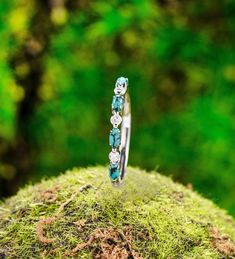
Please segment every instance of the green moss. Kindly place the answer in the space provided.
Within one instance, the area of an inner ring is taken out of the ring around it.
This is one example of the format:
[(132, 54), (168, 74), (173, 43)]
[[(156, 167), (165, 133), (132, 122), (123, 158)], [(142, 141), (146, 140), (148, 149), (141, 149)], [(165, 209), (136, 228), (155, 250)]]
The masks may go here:
[[(57, 178), (45, 180), (34, 186), (29, 186), (22, 190), (15, 196), (0, 204), (0, 258), (64, 258), (68, 257), (81, 258), (91, 258), (92, 256), (112, 258), (111, 253), (115, 254), (119, 258), (127, 258), (127, 256), (149, 258), (217, 258), (234, 255), (235, 223), (231, 217), (212, 203), (190, 190), (179, 184), (173, 183), (171, 179), (155, 173), (147, 173), (136, 168), (129, 168), (127, 177), (123, 186), (114, 189), (110, 184), (106, 167), (93, 167), (85, 169), (75, 169)], [(40, 220), (55, 217), (54, 221), (44, 226), (43, 237), (47, 239), (54, 239), (53, 242), (41, 240), (39, 228)], [(93, 187), (79, 191), (83, 185), (90, 185)], [(78, 244), (84, 244), (76, 251), (71, 252)]]

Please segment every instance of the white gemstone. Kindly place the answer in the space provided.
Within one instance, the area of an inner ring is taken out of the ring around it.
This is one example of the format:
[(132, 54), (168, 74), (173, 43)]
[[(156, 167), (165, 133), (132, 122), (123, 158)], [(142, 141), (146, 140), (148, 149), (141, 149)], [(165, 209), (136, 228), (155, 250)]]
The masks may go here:
[(111, 151), (109, 154), (109, 158), (111, 162), (111, 163), (115, 164), (119, 162), (120, 158), (120, 156), (119, 152), (115, 151)]
[(122, 119), (121, 116), (117, 113), (118, 114), (114, 114), (111, 118), (110, 120), (113, 125), (113, 126), (117, 126), (120, 125), (121, 121), (122, 123)]
[(118, 78), (115, 85), (115, 89), (114, 90), (115, 94), (120, 95), (124, 95), (126, 92), (127, 91), (128, 79), (123, 77), (119, 77), (121, 78)]

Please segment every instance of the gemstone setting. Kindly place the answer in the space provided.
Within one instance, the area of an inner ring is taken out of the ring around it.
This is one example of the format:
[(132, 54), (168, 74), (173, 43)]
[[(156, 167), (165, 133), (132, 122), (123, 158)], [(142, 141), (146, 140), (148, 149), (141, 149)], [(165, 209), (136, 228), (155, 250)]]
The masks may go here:
[(115, 85), (115, 89), (114, 90), (115, 94), (120, 95), (124, 95), (126, 93), (128, 84), (128, 79), (123, 77), (119, 77), (121, 78), (118, 78)]
[[(109, 176), (113, 186), (119, 186), (123, 179), (125, 173), (126, 163), (126, 158), (125, 160), (126, 155), (129, 151), (130, 127), (131, 120), (130, 113), (130, 104), (129, 95), (127, 94), (128, 86), (128, 78), (123, 77), (119, 77), (115, 84), (114, 91), (115, 95), (113, 96), (111, 105), (112, 113), (110, 120), (113, 127), (109, 134), (109, 144), (112, 149), (108, 156), (109, 158)], [(119, 125), (121, 127), (119, 130)], [(127, 128), (127, 130), (124, 129)]]
[(117, 113), (116, 113), (111, 117), (110, 122), (114, 125), (112, 126), (117, 127), (121, 124), (122, 120), (121, 116)]
[(114, 128), (110, 131), (109, 138), (109, 143), (112, 148), (116, 148), (120, 145), (121, 141), (120, 130), (118, 128)]
[(116, 112), (120, 112), (122, 110), (124, 103), (124, 97), (122, 96), (113, 96), (112, 107), (112, 109)]
[(114, 181), (118, 180), (118, 179), (120, 176), (120, 170), (118, 164), (115, 164), (111, 163), (109, 167), (109, 175), (112, 181)]
[(114, 164), (118, 163), (120, 160), (120, 153), (116, 151), (111, 151), (109, 154), (109, 158), (111, 163)]

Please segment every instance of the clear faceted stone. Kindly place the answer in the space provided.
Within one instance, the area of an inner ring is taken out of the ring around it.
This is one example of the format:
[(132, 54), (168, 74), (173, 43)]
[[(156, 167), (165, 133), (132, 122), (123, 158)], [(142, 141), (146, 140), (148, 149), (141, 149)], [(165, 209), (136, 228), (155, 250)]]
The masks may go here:
[(111, 151), (109, 154), (109, 158), (111, 163), (114, 164), (118, 163), (120, 160), (120, 156), (119, 152), (115, 151), (116, 152)]
[(115, 94), (120, 95), (124, 95), (126, 93), (128, 84), (128, 79), (123, 77), (119, 77), (121, 78), (118, 78), (115, 85), (115, 89), (114, 90)]
[(113, 126), (117, 126), (121, 124), (122, 120), (121, 116), (118, 114), (114, 114), (111, 118), (110, 120), (113, 125)]

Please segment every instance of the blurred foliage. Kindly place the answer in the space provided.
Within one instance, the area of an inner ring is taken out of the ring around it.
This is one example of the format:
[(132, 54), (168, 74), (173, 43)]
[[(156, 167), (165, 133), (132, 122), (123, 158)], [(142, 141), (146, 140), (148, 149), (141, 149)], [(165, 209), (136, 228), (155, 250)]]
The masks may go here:
[(16, 83), (14, 77), (14, 72), (10, 69), (9, 62), (12, 53), (22, 44), (27, 33), (29, 19), (29, 15), (28, 15), (30, 7), (26, 5), (27, 1), (21, 1), (20, 4), (15, 0), (11, 1), (1, 1), (0, 15), (1, 19), (0, 28), (0, 34), (1, 38), (0, 43), (0, 76), (1, 74), (0, 86), (0, 138), (4, 139), (9, 141), (13, 139), (15, 132), (15, 122), (16, 106), (17, 102), (23, 98), (23, 93), (20, 87)]
[(132, 104), (133, 125), (130, 155), (130, 164), (140, 166), (149, 170), (159, 167), (161, 171), (186, 184), (191, 182), (195, 188), (206, 196), (211, 198), (235, 215), (235, 172), (235, 17), (235, 2), (231, 0), (219, 1), (140, 0), (118, 1), (69, 1), (58, 0), (28, 1), (24, 0), (12, 1), (3, 0), (0, 4), (0, 129), (0, 178), (3, 186), (10, 182), (10, 188), (3, 195), (14, 189), (11, 183), (20, 184), (28, 179), (36, 180), (43, 176), (50, 176), (75, 165), (82, 166), (107, 163), (107, 156), (109, 149), (107, 138), (111, 125), (109, 124), (111, 99), (116, 78), (121, 75), (129, 77)]

